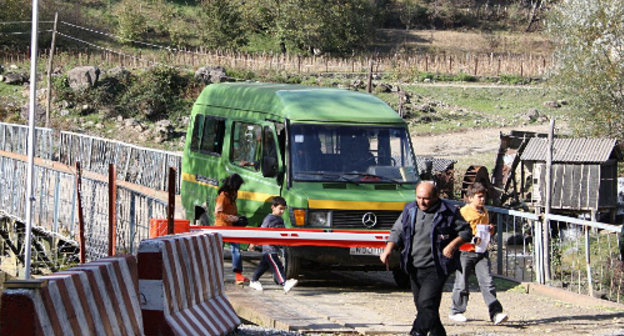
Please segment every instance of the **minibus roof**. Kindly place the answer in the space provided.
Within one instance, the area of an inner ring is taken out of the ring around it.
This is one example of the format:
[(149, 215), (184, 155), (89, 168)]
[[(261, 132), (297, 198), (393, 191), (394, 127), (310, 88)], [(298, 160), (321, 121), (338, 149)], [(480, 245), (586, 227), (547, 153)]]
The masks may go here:
[(208, 85), (199, 96), (195, 104), (221, 107), (231, 109), (250, 111), (267, 114), (267, 119), (275, 118), (279, 120), (286, 118), (292, 121), (308, 121), (312, 122), (321, 121), (360, 123), (403, 123), (402, 118), (382, 100), (369, 94), (341, 89), (282, 84), (260, 83), (222, 83)]

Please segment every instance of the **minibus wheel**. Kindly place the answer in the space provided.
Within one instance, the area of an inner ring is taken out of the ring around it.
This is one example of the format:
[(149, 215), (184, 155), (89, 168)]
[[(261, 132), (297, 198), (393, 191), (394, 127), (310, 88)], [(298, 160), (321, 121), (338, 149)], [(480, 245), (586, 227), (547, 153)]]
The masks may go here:
[(301, 259), (290, 252), (290, 247), (285, 247), (283, 251), (283, 261), (285, 272), (286, 278), (296, 278), (300, 274), (301, 270)]

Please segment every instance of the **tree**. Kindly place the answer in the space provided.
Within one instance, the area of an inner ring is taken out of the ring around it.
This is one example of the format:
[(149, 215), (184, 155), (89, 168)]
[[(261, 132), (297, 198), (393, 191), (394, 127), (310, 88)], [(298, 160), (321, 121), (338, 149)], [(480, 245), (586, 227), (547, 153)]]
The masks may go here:
[(366, 48), (374, 35), (373, 18), (375, 7), (367, 0), (330, 0), (326, 1), (308, 0), (286, 0), (280, 3), (281, 15), (276, 18), (276, 23), (283, 35), (284, 43), (291, 49), (309, 51), (318, 50), (322, 52), (329, 52), (340, 55), (349, 54), (356, 50), (362, 50)]
[(224, 0), (206, 0), (201, 5), (201, 24), (199, 25), (201, 30), (200, 37), (203, 43), (209, 48), (226, 49), (235, 50), (247, 43), (247, 36), (243, 25), (240, 6), (236, 1)]
[(137, 0), (123, 0), (118, 6), (115, 11), (118, 21), (117, 34), (126, 39), (134, 40), (140, 38), (147, 28), (147, 21), (142, 11), (142, 4)]
[(556, 63), (551, 80), (576, 103), (579, 108), (572, 116), (571, 124), (580, 135), (617, 137), (624, 140), (624, 2), (620, 0), (565, 0), (553, 8), (548, 24), (548, 30), (556, 44), (555, 58)]

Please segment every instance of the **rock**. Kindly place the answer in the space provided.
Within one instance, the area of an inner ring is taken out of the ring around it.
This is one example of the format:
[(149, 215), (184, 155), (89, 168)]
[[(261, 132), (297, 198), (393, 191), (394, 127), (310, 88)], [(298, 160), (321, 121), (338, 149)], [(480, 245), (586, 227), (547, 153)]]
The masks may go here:
[(113, 118), (116, 114), (117, 116), (117, 111), (112, 107), (103, 107), (105, 108), (101, 108), (98, 112), (98, 116), (99, 115), (104, 118)]
[(425, 78), (423, 81), (423, 82), (428, 83), (432, 81), (430, 78)]
[(124, 125), (127, 127), (133, 127), (139, 124), (138, 123), (134, 118), (129, 118), (124, 121)]
[(98, 124), (95, 124), (95, 128), (98, 129), (103, 129), (104, 127), (104, 125), (100, 123), (96, 123)]
[(357, 78), (351, 82), (351, 87), (355, 88), (356, 89), (363, 89), (367, 86), (366, 85), (361, 79)]
[[(37, 123), (45, 121), (45, 108), (39, 104), (35, 104), (35, 120)], [(20, 109), (20, 115), (23, 120), (29, 120), (30, 107), (28, 102)]]
[(95, 66), (80, 66), (82, 67), (77, 67), (71, 70), (67, 73), (69, 84), (73, 91), (83, 90), (95, 86), (99, 78), (100, 73), (100, 69)]
[(4, 76), (4, 83), (11, 85), (21, 85), (28, 81), (26, 77), (26, 76), (23, 75), (18, 73), (14, 73), (10, 72), (11, 73), (6, 73)]
[(528, 109), (530, 110), (519, 118), (519, 119), (527, 123), (535, 122), (540, 116), (540, 114), (538, 110), (533, 108), (534, 109)]
[(156, 124), (157, 126), (167, 128), (172, 127), (172, 123), (171, 121), (167, 119), (162, 119), (164, 120), (159, 120)]
[(386, 93), (391, 92), (392, 88), (392, 86), (393, 85), (382, 83), (376, 86), (374, 91), (377, 93)]
[(118, 66), (111, 69), (110, 69), (106, 72), (107, 76), (116, 78), (120, 80), (125, 80), (129, 78), (131, 74), (131, 72), (125, 69), (125, 68), (121, 66)]
[(123, 117), (122, 115), (118, 115), (116, 119), (118, 123), (119, 122), (123, 122)]
[(564, 106), (562, 105), (567, 105), (568, 103), (568, 101), (563, 99), (561, 100), (557, 100), (557, 102), (558, 104)]
[(213, 67), (209, 66), (205, 66), (200, 68), (196, 71), (194, 76), (195, 80), (203, 82), (206, 84), (223, 82), (228, 80), (225, 69), (221, 66)]
[(90, 114), (94, 111), (92, 106), (88, 105), (89, 104), (85, 104), (81, 106), (80, 109), (81, 114), (86, 115), (86, 114)]
[(13, 70), (17, 70), (18, 68), (18, 66), (14, 64), (10, 64), (12, 65), (9, 65), (9, 69)]
[(90, 120), (84, 123), (84, 127), (85, 127), (89, 128), (94, 126), (95, 124), (95, 122)]
[(62, 116), (66, 116), (70, 114), (70, 111), (67, 109), (61, 109), (59, 113)]
[(558, 102), (554, 101), (547, 101), (543, 103), (544, 106), (552, 108), (560, 108), (561, 106)]
[(0, 75), (0, 82), (4, 82), (4, 76), (2, 75)]

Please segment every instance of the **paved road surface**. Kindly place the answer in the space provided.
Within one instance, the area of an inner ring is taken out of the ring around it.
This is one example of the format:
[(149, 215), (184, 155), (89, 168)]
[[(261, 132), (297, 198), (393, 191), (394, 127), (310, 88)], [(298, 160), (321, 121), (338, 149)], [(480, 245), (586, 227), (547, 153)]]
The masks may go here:
[[(395, 287), (391, 276), (385, 272), (323, 272), (302, 277), (298, 285), (288, 294), (284, 294), (280, 287), (274, 284), (270, 274), (266, 274), (260, 279), (266, 289), (262, 292), (234, 284), (229, 263), (226, 259), (226, 289), (228, 297), (241, 317), (262, 326), (285, 330), (295, 330), (308, 333), (363, 334), (406, 334), (409, 330), (415, 314), (411, 293)], [(467, 314), (468, 323), (454, 323), (447, 318), (450, 305), (450, 286), (447, 282), (447, 289), (444, 293), (441, 307), (442, 321), (450, 335), (624, 335), (624, 305), (616, 308), (591, 305), (578, 305), (533, 294), (528, 294), (520, 287), (499, 288), (499, 298), (511, 318), (505, 325), (495, 326), (488, 320), (487, 309), (477, 288), (473, 288)], [(245, 260), (245, 274), (251, 276), (257, 260)]]

